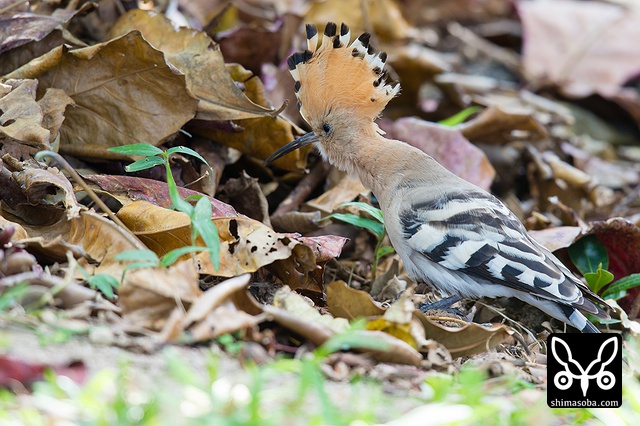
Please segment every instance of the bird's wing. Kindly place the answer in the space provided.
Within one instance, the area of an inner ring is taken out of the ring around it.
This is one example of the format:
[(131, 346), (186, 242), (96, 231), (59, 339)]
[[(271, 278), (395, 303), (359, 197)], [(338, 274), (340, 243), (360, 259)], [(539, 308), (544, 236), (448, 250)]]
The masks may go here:
[(431, 198), (416, 199), (400, 212), (400, 220), (405, 240), (409, 246), (440, 266), (494, 283), (499, 284), (543, 298), (577, 305), (589, 311), (598, 309), (584, 306), (583, 291), (590, 291), (547, 250), (529, 237), (523, 225), (511, 211), (499, 200), (490, 194), (478, 191), (473, 191), (441, 193)]

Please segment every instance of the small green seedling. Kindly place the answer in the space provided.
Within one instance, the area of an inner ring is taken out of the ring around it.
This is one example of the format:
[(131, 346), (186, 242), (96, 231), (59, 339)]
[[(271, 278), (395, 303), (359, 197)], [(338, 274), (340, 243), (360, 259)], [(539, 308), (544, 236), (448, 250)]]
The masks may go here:
[(606, 248), (595, 235), (588, 235), (577, 241), (569, 247), (569, 255), (573, 263), (583, 275), (589, 286), (592, 291), (599, 293), (602, 288), (613, 281), (614, 277), (608, 270), (609, 264), (609, 260)]
[(79, 265), (76, 265), (77, 268), (83, 276), (92, 289), (96, 289), (109, 299), (113, 299), (115, 295), (114, 290), (118, 288), (119, 283), (117, 279), (110, 275), (102, 273), (91, 276), (86, 270)]
[(469, 117), (473, 114), (481, 110), (481, 108), (477, 106), (473, 106), (462, 110), (454, 115), (439, 121), (438, 120), (438, 124), (444, 125), (450, 127), (455, 127), (455, 126), (463, 123)]
[(375, 277), (379, 260), (383, 257), (394, 252), (393, 246), (382, 246), (386, 231), (384, 225), (384, 219), (381, 210), (365, 203), (359, 202), (349, 202), (338, 205), (338, 208), (352, 206), (372, 217), (371, 219), (350, 213), (334, 213), (327, 216), (322, 219), (336, 219), (371, 231), (377, 238), (377, 246), (376, 244), (372, 273), (372, 280), (375, 280)]
[[(207, 197), (198, 197), (195, 207), (180, 197), (176, 183), (171, 172), (169, 159), (172, 154), (183, 154), (195, 157), (202, 161), (212, 174), (212, 169), (201, 155), (189, 148), (181, 146), (170, 148), (166, 152), (146, 142), (118, 147), (109, 148), (109, 151), (130, 156), (140, 156), (145, 157), (125, 167), (126, 171), (131, 172), (140, 171), (160, 165), (165, 165), (166, 175), (170, 198), (175, 209), (188, 215), (191, 221), (191, 232), (192, 246), (180, 248), (168, 253), (161, 259), (157, 260), (157, 265), (169, 265), (173, 263), (184, 254), (200, 251), (209, 251), (212, 263), (215, 269), (219, 268), (219, 257), (220, 245), (218, 232), (211, 218), (212, 214), (212, 206)], [(143, 257), (133, 259), (139, 262), (136, 267), (146, 264), (153, 267), (155, 260), (147, 254), (140, 253)], [(196, 241), (199, 236), (205, 242), (206, 248), (197, 246)], [(129, 252), (126, 256), (132, 255)]]

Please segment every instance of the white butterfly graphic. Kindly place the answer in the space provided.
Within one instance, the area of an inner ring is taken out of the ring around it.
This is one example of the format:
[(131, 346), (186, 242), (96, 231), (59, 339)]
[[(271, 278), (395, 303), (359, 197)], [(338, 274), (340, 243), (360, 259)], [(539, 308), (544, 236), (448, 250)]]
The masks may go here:
[[(595, 379), (598, 386), (603, 390), (609, 390), (615, 385), (616, 379), (613, 373), (604, 370), (614, 359), (618, 351), (618, 341), (615, 336), (610, 338), (603, 342), (599, 349), (597, 358), (588, 365), (584, 370), (579, 362), (573, 359), (571, 350), (565, 341), (553, 335), (551, 342), (551, 348), (554, 358), (563, 366), (565, 370), (557, 373), (554, 378), (554, 385), (561, 390), (565, 390), (571, 387), (574, 379), (579, 379), (583, 395), (585, 398), (588, 389), (590, 380)], [(605, 349), (609, 344), (613, 344), (610, 357), (605, 361), (603, 361), (603, 354)], [(558, 352), (559, 344), (563, 347), (568, 357), (566, 361), (562, 360)], [(581, 374), (575, 374), (570, 371), (570, 362), (579, 370)], [(590, 372), (599, 365), (598, 372)]]

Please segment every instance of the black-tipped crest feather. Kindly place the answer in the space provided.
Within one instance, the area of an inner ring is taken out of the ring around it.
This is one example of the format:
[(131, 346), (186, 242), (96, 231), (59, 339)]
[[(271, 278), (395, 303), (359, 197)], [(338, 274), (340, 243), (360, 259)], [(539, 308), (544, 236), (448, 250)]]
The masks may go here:
[(312, 24), (306, 24), (306, 35), (307, 39), (311, 40), (312, 38), (318, 34), (318, 31), (316, 26)]
[(366, 49), (369, 45), (371, 35), (369, 33), (365, 32), (358, 37), (358, 39), (362, 44)]
[(336, 24), (332, 22), (328, 22), (325, 28), (324, 35), (331, 37), (335, 36), (337, 31), (337, 26)]

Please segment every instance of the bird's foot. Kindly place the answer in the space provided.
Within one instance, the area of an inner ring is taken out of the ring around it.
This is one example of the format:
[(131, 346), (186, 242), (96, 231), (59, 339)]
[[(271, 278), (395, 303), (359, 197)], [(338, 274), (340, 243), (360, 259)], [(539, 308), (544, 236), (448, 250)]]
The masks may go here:
[(450, 307), (461, 300), (461, 296), (451, 296), (444, 299), (434, 302), (430, 303), (419, 303), (418, 308), (421, 312), (425, 313), (429, 311), (439, 310), (443, 311), (459, 316), (464, 317), (466, 314), (457, 309)]

